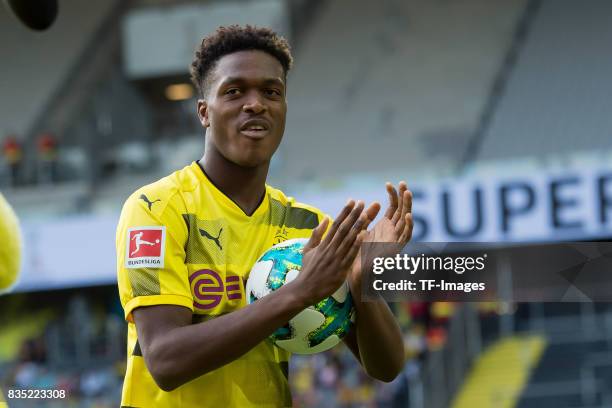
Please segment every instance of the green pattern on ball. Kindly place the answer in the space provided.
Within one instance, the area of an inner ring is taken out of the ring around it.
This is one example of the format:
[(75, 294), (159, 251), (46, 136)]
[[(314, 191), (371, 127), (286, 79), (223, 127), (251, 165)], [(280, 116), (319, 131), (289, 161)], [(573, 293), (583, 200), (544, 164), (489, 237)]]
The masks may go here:
[(342, 338), (349, 332), (352, 325), (351, 317), (353, 312), (352, 301), (352, 297), (348, 294), (345, 302), (339, 302), (331, 296), (318, 302), (314, 307), (325, 316), (325, 323), (308, 335), (309, 347), (313, 347), (321, 343), (330, 336), (335, 334), (340, 338)]
[(294, 334), (291, 326), (289, 322), (286, 325), (277, 329), (270, 337), (273, 341), (280, 340), (288, 340), (292, 338)]
[[(325, 339), (334, 334), (342, 338), (350, 331), (352, 324), (353, 304), (350, 292), (344, 302), (339, 302), (331, 296), (318, 302), (313, 308), (322, 314), (325, 320), (323, 324), (308, 335), (308, 342), (310, 347), (314, 347), (322, 343)], [(284, 247), (274, 247), (269, 250), (261, 257), (260, 261), (271, 261), (273, 265), (268, 277), (266, 284), (273, 291), (279, 289), (285, 282), (287, 274), (291, 270), (301, 270), (303, 244), (298, 242)], [(290, 322), (278, 329), (270, 336), (272, 340), (290, 340), (294, 335)]]
[(277, 248), (273, 247), (264, 254), (260, 260), (261, 261), (273, 261), (273, 266), (267, 280), (267, 286), (273, 291), (281, 287), (285, 281), (287, 273), (291, 270), (301, 270), (302, 258), (302, 250), (303, 246), (298, 243), (284, 247)]

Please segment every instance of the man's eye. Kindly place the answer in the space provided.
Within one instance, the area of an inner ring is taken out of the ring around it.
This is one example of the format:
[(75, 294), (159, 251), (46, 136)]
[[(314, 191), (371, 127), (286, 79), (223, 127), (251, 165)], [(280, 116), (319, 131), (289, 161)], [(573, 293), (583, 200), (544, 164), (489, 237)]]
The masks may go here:
[(281, 95), (280, 91), (273, 89), (267, 89), (264, 91), (266, 95), (271, 96), (279, 96)]
[(230, 88), (232, 89), (228, 89), (225, 93), (225, 94), (230, 95), (235, 95), (239, 93), (239, 89), (235, 88)]

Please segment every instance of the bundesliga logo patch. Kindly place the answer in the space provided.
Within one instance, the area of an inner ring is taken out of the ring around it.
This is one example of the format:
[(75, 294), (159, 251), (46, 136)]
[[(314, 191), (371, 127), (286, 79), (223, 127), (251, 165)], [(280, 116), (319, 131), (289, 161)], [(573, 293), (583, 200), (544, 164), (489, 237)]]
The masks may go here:
[(164, 265), (165, 232), (165, 226), (151, 226), (149, 227), (135, 227), (128, 229), (127, 236), (126, 255), (125, 268), (140, 268), (145, 267), (162, 268)]

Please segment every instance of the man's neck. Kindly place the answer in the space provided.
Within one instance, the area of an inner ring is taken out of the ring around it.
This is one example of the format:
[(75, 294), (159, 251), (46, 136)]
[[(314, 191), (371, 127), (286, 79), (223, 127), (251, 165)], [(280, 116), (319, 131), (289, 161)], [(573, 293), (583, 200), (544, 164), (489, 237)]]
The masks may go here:
[(252, 215), (263, 200), (265, 192), (265, 184), (269, 167), (269, 163), (256, 167), (243, 167), (231, 162), (217, 152), (213, 154), (208, 154), (205, 152), (204, 156), (198, 162), (200, 166), (214, 185), (224, 194), (238, 205), (246, 215)]

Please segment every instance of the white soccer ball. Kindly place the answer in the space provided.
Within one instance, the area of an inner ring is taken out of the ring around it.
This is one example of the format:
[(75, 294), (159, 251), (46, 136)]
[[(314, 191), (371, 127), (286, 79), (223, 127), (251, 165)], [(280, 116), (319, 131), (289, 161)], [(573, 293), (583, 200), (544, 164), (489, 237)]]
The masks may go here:
[[(346, 281), (334, 294), (307, 308), (290, 320), (288, 324), (276, 330), (269, 338), (278, 346), (293, 353), (304, 354), (312, 354), (327, 350), (338, 344), (343, 337), (350, 331), (354, 321), (354, 311), (352, 298)], [(295, 279), (301, 270), (302, 258), (302, 250), (308, 239), (292, 239), (273, 246), (262, 255), (252, 268), (247, 282), (246, 289), (247, 300), (249, 304), (254, 302)]]

